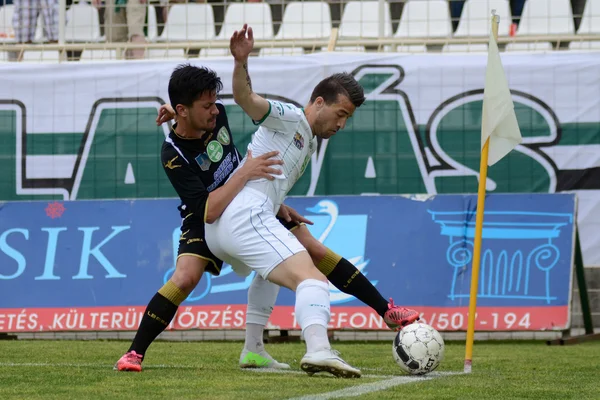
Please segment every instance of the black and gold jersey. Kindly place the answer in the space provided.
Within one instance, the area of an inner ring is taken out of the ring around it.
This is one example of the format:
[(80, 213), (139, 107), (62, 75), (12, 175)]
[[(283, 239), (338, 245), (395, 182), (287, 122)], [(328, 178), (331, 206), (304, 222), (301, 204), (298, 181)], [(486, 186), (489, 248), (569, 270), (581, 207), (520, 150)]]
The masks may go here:
[(179, 208), (181, 215), (185, 222), (204, 226), (207, 200), (209, 193), (223, 185), (231, 174), (238, 166), (242, 158), (235, 146), (232, 139), (225, 108), (222, 104), (217, 103), (219, 113), (217, 117), (216, 126), (212, 132), (208, 132), (200, 138), (194, 139), (183, 138), (177, 135), (173, 129), (163, 143), (161, 154), (162, 165), (172, 185), (178, 194), (182, 202)]

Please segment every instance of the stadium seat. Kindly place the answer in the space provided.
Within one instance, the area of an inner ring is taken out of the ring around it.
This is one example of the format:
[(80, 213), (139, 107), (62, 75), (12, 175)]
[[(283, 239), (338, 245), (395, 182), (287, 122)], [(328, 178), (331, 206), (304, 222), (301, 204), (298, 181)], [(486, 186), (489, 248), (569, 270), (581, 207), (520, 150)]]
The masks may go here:
[[(329, 38), (332, 27), (330, 9), (327, 3), (319, 1), (307, 1), (288, 4), (283, 15), (281, 27), (274, 39), (290, 40), (299, 39), (320, 39)], [(260, 50), (259, 55), (265, 56), (301, 55), (305, 52), (302, 47), (290, 47), (288, 48), (264, 48)]]
[[(600, 34), (600, 0), (587, 0), (585, 6), (577, 35), (595, 35)], [(574, 41), (569, 44), (569, 49), (576, 50), (596, 50), (600, 49), (600, 41)]]
[[(379, 5), (378, 1), (349, 1), (345, 7), (341, 19), (339, 33), (339, 38), (375, 38), (379, 37), (379, 28), (380, 24), (379, 17)], [(384, 37), (390, 37), (392, 34), (392, 26), (389, 5), (386, 0), (384, 9), (383, 34)]]
[(398, 28), (394, 36), (403, 38), (414, 37), (446, 37), (451, 36), (452, 32), (451, 20), (448, 5), (446, 0), (409, 0), (404, 6)]
[(98, 10), (94, 7), (84, 2), (80, 2), (72, 5), (66, 12), (66, 17), (65, 40), (68, 42), (96, 42), (100, 41), (100, 31)]
[(158, 37), (158, 27), (156, 13), (156, 9), (153, 5), (149, 5), (148, 9), (147, 30), (147, 40), (151, 42), (155, 42)]
[(568, 35), (574, 34), (574, 28), (573, 15), (571, 5), (571, 0), (526, 0), (517, 32), (517, 36), (534, 35), (559, 35), (563, 34)]
[[(271, 9), (268, 3), (234, 3), (229, 5), (226, 11), (222, 28), (216, 39), (225, 41), (229, 40), (234, 31), (238, 30), (246, 23), (253, 28), (254, 39), (263, 40), (273, 39), (273, 29)], [(211, 49), (203, 49), (200, 55), (209, 56), (225, 56), (230, 54), (228, 48), (213, 48)]]
[(0, 62), (7, 62), (9, 61), (9, 57), (8, 52), (2, 51), (0, 51)]
[(14, 10), (14, 5), (10, 4), (11, 5), (5, 5), (0, 7), (0, 43), (14, 41), (14, 33), (12, 21)]
[(41, 12), (38, 17), (33, 42), (38, 43), (42, 43), (47, 41), (47, 39), (44, 30), (44, 26), (45, 24)]
[(213, 9), (210, 4), (203, 4), (194, 3), (190, 4), (175, 4), (170, 9), (165, 27), (158, 41), (195, 41), (210, 40), (214, 38), (215, 34)]
[(282, 22), (279, 32), (275, 37), (277, 39), (301, 39), (324, 38), (329, 38), (331, 33), (332, 25), (330, 10), (328, 3), (317, 1), (307, 1), (303, 2), (293, 2), (288, 4), (283, 15)]
[(454, 37), (474, 37), (489, 36), (491, 29), (491, 11), (496, 9), (496, 13), (500, 18), (498, 33), (499, 36), (509, 36), (510, 26), (512, 22), (510, 6), (508, 0), (466, 0), (456, 32), (454, 33)]
[[(375, 38), (379, 37), (379, 29), (381, 22), (379, 19), (379, 5), (378, 1), (368, 1), (349, 1), (345, 7), (341, 19), (338, 37), (341, 39), (364, 38)], [(391, 15), (387, 0), (384, 5), (383, 37), (390, 37), (392, 33)], [(346, 51), (353, 52), (366, 50), (361, 46), (336, 46), (336, 51)]]
[[(571, 4), (571, 0), (526, 0), (523, 10), (516, 37), (542, 35), (570, 35), (574, 34), (574, 25)], [(508, 43), (506, 47), (506, 51), (552, 51), (552, 45), (548, 42), (544, 42), (530, 43), (522, 42), (520, 43)]]
[(93, 49), (91, 50), (83, 50), (80, 59), (81, 62), (91, 62), (109, 60), (117, 60), (117, 54), (116, 50)]
[(581, 22), (577, 34), (600, 34), (600, 0), (587, 0), (582, 16)]

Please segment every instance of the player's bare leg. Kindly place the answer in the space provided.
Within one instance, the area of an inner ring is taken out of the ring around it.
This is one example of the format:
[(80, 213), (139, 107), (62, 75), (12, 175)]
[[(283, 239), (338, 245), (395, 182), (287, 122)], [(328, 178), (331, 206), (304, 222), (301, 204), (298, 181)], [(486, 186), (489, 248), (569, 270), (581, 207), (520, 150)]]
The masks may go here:
[(143, 359), (147, 349), (160, 333), (168, 326), (175, 315), (179, 305), (183, 302), (199, 282), (206, 268), (208, 261), (192, 255), (180, 255), (177, 260), (175, 272), (171, 278), (154, 296), (150, 301), (145, 311), (138, 329), (129, 350), (119, 359), (114, 368), (116, 370), (141, 372)]
[(334, 286), (344, 293), (352, 295), (376, 311), (384, 320), (390, 329), (397, 330), (418, 320), (419, 316), (417, 311), (394, 305), (392, 298), (388, 302), (363, 274), (348, 260), (335, 253), (325, 246), (313, 236), (304, 224), (292, 229), (292, 232), (309, 253), (315, 266), (321, 271)]
[(301, 368), (310, 375), (319, 372), (329, 372), (338, 377), (357, 378), (361, 376), (361, 371), (348, 364), (335, 352), (331, 348), (327, 334), (327, 326), (330, 320), (330, 307), (329, 290), (326, 278), (322, 273), (315, 268), (310, 257), (307, 252), (302, 251), (288, 258), (272, 270), (267, 277), (268, 280), (278, 285), (286, 287), (296, 292), (295, 314), (306, 342), (307, 352), (301, 360)]

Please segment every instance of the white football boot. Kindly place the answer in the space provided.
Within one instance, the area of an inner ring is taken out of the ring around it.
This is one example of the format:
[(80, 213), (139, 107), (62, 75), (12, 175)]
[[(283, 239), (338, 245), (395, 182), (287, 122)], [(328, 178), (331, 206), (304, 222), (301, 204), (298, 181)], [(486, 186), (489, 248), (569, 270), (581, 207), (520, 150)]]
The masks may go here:
[(305, 354), (301, 361), (301, 369), (305, 371), (310, 376), (318, 372), (328, 372), (337, 377), (348, 378), (357, 378), (361, 377), (361, 371), (351, 366), (342, 359), (337, 351), (329, 349), (319, 351)]

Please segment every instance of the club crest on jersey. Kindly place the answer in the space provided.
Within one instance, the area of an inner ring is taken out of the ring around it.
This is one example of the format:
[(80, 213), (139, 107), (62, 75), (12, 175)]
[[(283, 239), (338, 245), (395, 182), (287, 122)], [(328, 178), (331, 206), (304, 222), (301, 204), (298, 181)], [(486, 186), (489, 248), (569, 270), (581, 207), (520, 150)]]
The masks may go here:
[(218, 141), (214, 140), (208, 144), (207, 149), (208, 158), (213, 162), (217, 162), (221, 160), (223, 156), (223, 149), (222, 145)]
[(195, 159), (199, 166), (202, 171), (206, 171), (210, 168), (211, 164), (211, 161), (210, 161), (207, 153), (203, 153), (199, 155), (195, 158)]
[(228, 145), (230, 142), (230, 138), (229, 133), (226, 127), (224, 125), (219, 131), (217, 135), (217, 140), (223, 145)]
[(300, 150), (302, 150), (304, 146), (304, 139), (301, 134), (297, 132), (294, 136), (293, 142), (294, 140), (294, 145)]

